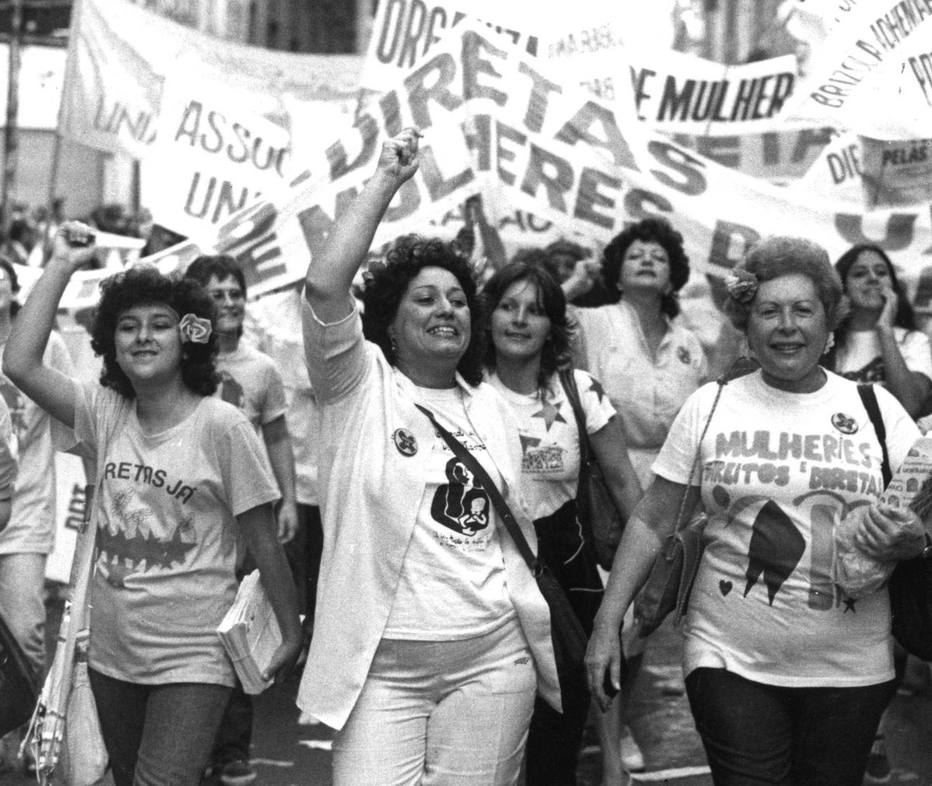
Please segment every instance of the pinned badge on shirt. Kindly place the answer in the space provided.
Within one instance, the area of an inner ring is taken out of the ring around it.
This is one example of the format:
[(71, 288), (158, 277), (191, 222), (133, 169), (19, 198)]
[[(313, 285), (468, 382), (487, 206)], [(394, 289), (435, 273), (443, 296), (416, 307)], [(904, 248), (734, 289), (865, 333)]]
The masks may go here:
[(393, 436), (393, 441), (397, 450), (403, 455), (409, 457), (415, 455), (418, 449), (416, 438), (413, 433), (406, 429), (399, 428), (394, 431)]
[(858, 432), (858, 427), (855, 419), (841, 412), (838, 412), (832, 415), (831, 421), (834, 427), (843, 434), (850, 435)]
[(682, 363), (686, 365), (690, 365), (691, 361), (691, 354), (687, 348), (683, 346), (679, 346), (677, 349), (677, 354), (678, 358)]

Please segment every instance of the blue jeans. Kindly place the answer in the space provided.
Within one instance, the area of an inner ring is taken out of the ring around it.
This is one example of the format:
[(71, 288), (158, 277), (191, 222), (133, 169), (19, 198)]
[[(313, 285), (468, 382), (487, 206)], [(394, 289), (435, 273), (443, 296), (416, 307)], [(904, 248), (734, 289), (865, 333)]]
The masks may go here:
[(41, 684), (45, 667), (45, 650), (44, 631), (46, 615), (44, 596), (45, 574), (47, 555), (38, 553), (11, 553), (0, 555), (0, 611), (12, 634), (21, 645)]
[(173, 683), (157, 685), (145, 685), (117, 680), (90, 669), (89, 674), (112, 770), (115, 786), (198, 786), (207, 763), (220, 721), (229, 699), (231, 687), (201, 683)]
[(778, 784), (782, 786), (860, 786), (875, 731), (882, 713), (895, 692), (895, 681), (862, 687), (840, 688), (788, 688), (757, 683), (720, 668), (697, 668), (685, 680), (691, 710), (704, 746), (716, 786), (756, 786), (760, 784)]

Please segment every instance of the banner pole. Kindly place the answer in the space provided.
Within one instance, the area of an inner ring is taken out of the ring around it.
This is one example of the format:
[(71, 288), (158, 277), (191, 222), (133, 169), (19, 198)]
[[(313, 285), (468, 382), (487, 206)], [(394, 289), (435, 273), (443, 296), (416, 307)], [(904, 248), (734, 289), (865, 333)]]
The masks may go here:
[(8, 230), (11, 212), (10, 197), (14, 193), (18, 161), (18, 105), (22, 36), (22, 0), (12, 0), (11, 31), (9, 49), (9, 65), (7, 101), (3, 141), (4, 157), (2, 192), (0, 196), (0, 209), (2, 213), (0, 224), (4, 233)]
[(83, 6), (83, 0), (74, 0), (70, 16), (68, 43), (62, 89), (58, 112), (57, 124), (51, 162), (47, 199), (49, 212), (54, 213), (55, 203), (57, 198), (56, 189), (60, 165), (61, 149), (63, 138), (63, 122), (65, 113), (64, 108), (69, 88), (73, 82), (73, 76), (76, 65), (76, 52)]

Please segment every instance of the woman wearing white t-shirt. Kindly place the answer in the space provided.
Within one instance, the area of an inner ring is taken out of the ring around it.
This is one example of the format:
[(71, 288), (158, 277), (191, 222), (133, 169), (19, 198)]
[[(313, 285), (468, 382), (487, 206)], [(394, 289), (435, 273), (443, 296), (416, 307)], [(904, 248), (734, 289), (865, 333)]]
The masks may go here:
[(511, 537), (501, 529), (488, 492), (446, 444), (427, 412), (465, 447), (499, 487), (532, 549), (537, 546), (533, 525), (519, 501), (520, 441), (506, 402), (482, 377), (476, 284), (467, 259), (441, 240), (408, 236), (394, 241), (383, 264), (369, 265), (361, 316), (349, 288), (393, 196), (419, 168), (418, 131), (408, 128), (383, 144), (375, 174), (341, 215), (307, 271), (302, 318), (308, 374), (319, 403), (319, 485), (324, 541), (313, 635), (297, 699), (302, 710), (337, 730), (333, 744), (333, 779), (336, 786), (400, 783), (477, 783), (500, 786), (517, 782), (536, 692), (557, 708), (561, 706), (547, 605)]
[[(494, 274), (483, 288), (486, 319), (486, 365), (489, 381), (503, 394), (515, 413), (522, 444), (521, 492), (533, 518), (541, 556), (558, 578), (587, 634), (602, 597), (602, 586), (592, 545), (577, 517), (576, 499), (580, 467), (579, 429), (558, 370), (569, 362), (570, 329), (563, 290), (542, 265), (529, 260), (513, 262)], [(528, 784), (566, 786), (576, 783), (576, 762), (591, 698), (582, 673), (577, 684), (562, 684), (563, 711), (561, 715), (540, 700), (535, 703), (526, 752), (526, 776)], [(609, 489), (626, 518), (641, 497), (640, 483), (629, 460), (621, 424), (603, 388), (588, 373), (574, 369), (573, 373), (593, 453), (606, 473)]]
[(851, 306), (850, 314), (834, 333), (835, 345), (829, 356), (830, 367), (846, 378), (861, 382), (881, 383), (897, 398), (910, 415), (916, 417), (932, 386), (932, 351), (928, 337), (917, 328), (915, 315), (888, 256), (881, 247), (871, 244), (859, 244), (846, 251), (835, 264)]
[[(759, 242), (729, 281), (726, 312), (744, 335), (761, 368), (724, 385), (707, 384), (686, 400), (653, 467), (656, 478), (629, 521), (619, 549), (626, 555), (613, 568), (586, 655), (593, 695), (606, 702), (602, 682), (607, 671), (617, 686), (619, 657), (617, 628), (683, 508), (685, 520), (700, 502), (708, 518), (704, 538), (706, 544), (692, 591), (684, 629), (684, 670), (690, 704), (717, 786), (775, 783), (814, 786), (860, 786), (876, 725), (895, 688), (887, 588), (859, 599), (849, 598), (833, 580), (833, 530), (851, 510), (863, 510), (855, 541), (860, 549), (886, 562), (920, 555), (925, 544), (923, 524), (913, 512), (878, 503), (883, 488), (881, 446), (855, 384), (821, 368), (820, 359), (843, 310), (842, 286), (823, 249), (805, 239), (778, 237)], [(885, 426), (890, 465), (897, 467), (920, 432), (893, 396), (878, 388), (876, 394)]]

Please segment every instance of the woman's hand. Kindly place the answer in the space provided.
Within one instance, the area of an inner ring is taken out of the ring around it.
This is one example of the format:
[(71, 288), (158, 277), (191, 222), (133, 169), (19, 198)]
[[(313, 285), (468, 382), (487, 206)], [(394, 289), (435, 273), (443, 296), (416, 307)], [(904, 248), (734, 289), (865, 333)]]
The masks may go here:
[(390, 177), (399, 185), (409, 179), (419, 167), (418, 144), (422, 134), (412, 126), (404, 129), (398, 134), (384, 142), (377, 166), (377, 173)]
[(622, 671), (624, 663), (619, 630), (613, 630), (611, 625), (601, 624), (597, 618), (589, 641), (585, 657), (585, 663), (590, 691), (604, 713), (609, 708), (613, 698), (620, 690), (623, 677)]
[(87, 265), (93, 260), (96, 250), (94, 229), (89, 226), (78, 221), (68, 221), (61, 224), (55, 236), (53, 244), (52, 258), (64, 262), (68, 265), (71, 273)]
[(877, 560), (890, 562), (916, 557), (925, 547), (925, 529), (917, 514), (908, 508), (898, 508), (882, 503), (873, 503), (862, 517), (861, 522), (853, 538), (855, 546), (865, 554)]
[(890, 330), (894, 327), (895, 319), (898, 308), (898, 297), (891, 284), (888, 280), (883, 286), (882, 295), (884, 299), (884, 304), (876, 323), (876, 329), (881, 330)]
[(288, 676), (293, 669), (302, 645), (302, 635), (292, 636), (282, 642), (272, 657), (268, 667), (261, 676), (266, 682), (280, 682)]
[(570, 276), (563, 282), (561, 286), (568, 301), (587, 293), (592, 289), (601, 272), (600, 261), (591, 259), (585, 258), (577, 261)]

